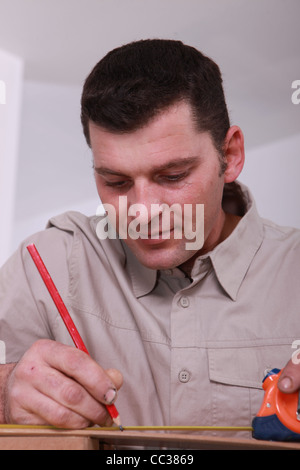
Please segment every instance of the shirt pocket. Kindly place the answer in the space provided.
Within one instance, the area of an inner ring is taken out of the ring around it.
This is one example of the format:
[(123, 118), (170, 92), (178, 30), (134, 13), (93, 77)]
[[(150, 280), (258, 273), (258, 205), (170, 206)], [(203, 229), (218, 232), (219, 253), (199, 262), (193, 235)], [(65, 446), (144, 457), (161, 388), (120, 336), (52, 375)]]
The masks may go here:
[(276, 343), (254, 344), (244, 342), (242, 346), (240, 344), (233, 347), (214, 347), (208, 349), (208, 361), (209, 377), (211, 388), (211, 393), (212, 413), (214, 425), (231, 426), (251, 426), (252, 420), (258, 412), (261, 406), (263, 400), (264, 394), (262, 387), (262, 381), (267, 371), (273, 368), (283, 368), (291, 357), (293, 351), (291, 348), (292, 341), (287, 340), (285, 343), (275, 344)]

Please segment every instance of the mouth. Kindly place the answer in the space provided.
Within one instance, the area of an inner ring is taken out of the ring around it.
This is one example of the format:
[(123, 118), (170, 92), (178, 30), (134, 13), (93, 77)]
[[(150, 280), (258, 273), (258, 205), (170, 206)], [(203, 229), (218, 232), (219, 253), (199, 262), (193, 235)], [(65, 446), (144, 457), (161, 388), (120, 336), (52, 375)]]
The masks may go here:
[(174, 229), (170, 229), (170, 230), (164, 232), (152, 233), (140, 233), (138, 238), (137, 239), (138, 242), (144, 245), (156, 245), (164, 243), (171, 239), (174, 231)]

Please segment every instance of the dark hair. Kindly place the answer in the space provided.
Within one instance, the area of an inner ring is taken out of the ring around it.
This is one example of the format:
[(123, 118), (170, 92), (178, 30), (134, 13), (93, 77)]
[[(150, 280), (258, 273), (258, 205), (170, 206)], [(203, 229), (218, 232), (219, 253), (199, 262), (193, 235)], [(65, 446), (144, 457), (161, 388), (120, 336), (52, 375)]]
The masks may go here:
[(215, 146), (221, 155), (225, 137), (230, 126), (228, 113), (223, 90), (221, 73), (218, 66), (210, 59), (194, 48), (174, 40), (150, 39), (133, 42), (113, 50), (106, 55), (93, 69), (84, 84), (81, 102), (81, 119), (85, 136), (90, 146), (89, 125), (89, 120), (112, 132), (121, 133), (130, 132), (141, 128), (160, 112), (179, 101), (183, 100), (190, 104), (198, 131), (209, 131)]

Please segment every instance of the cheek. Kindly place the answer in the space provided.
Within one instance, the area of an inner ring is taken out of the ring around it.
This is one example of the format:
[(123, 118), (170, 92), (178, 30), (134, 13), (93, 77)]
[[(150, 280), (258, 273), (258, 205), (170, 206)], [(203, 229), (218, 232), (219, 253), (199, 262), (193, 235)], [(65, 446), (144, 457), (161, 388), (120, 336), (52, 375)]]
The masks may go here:
[(216, 177), (209, 179), (204, 179), (194, 184), (190, 189), (190, 191), (186, 192), (184, 202), (189, 202), (193, 204), (203, 204), (204, 208), (205, 220), (215, 216), (222, 208), (223, 184), (222, 178), (214, 176)]
[(113, 193), (110, 188), (106, 187), (104, 182), (103, 181), (99, 176), (95, 175), (95, 179), (97, 191), (99, 196), (102, 203), (106, 203), (108, 204), (115, 205), (116, 199), (117, 199)]
[[(118, 223), (119, 217), (119, 203), (109, 193), (109, 191), (106, 191), (102, 184), (100, 184), (96, 182), (97, 191), (102, 205), (110, 220), (112, 224), (112, 225), (116, 225)], [(102, 214), (102, 209), (101, 212)]]
[(103, 193), (102, 195), (103, 189), (103, 182), (101, 185), (100, 177), (96, 174), (94, 174), (95, 182), (97, 191), (99, 196), (102, 201), (103, 197)]

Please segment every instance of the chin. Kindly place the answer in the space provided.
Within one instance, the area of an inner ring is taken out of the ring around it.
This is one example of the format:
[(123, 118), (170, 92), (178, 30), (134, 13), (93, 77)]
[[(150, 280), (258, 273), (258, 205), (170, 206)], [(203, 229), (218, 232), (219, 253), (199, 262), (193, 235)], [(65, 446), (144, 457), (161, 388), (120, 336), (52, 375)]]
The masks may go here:
[(180, 248), (174, 249), (174, 247), (167, 249), (168, 248), (145, 251), (143, 250), (136, 250), (131, 248), (136, 257), (142, 265), (150, 269), (157, 270), (163, 270), (172, 269), (179, 266), (187, 261), (192, 255), (192, 253), (188, 252), (184, 249)]

